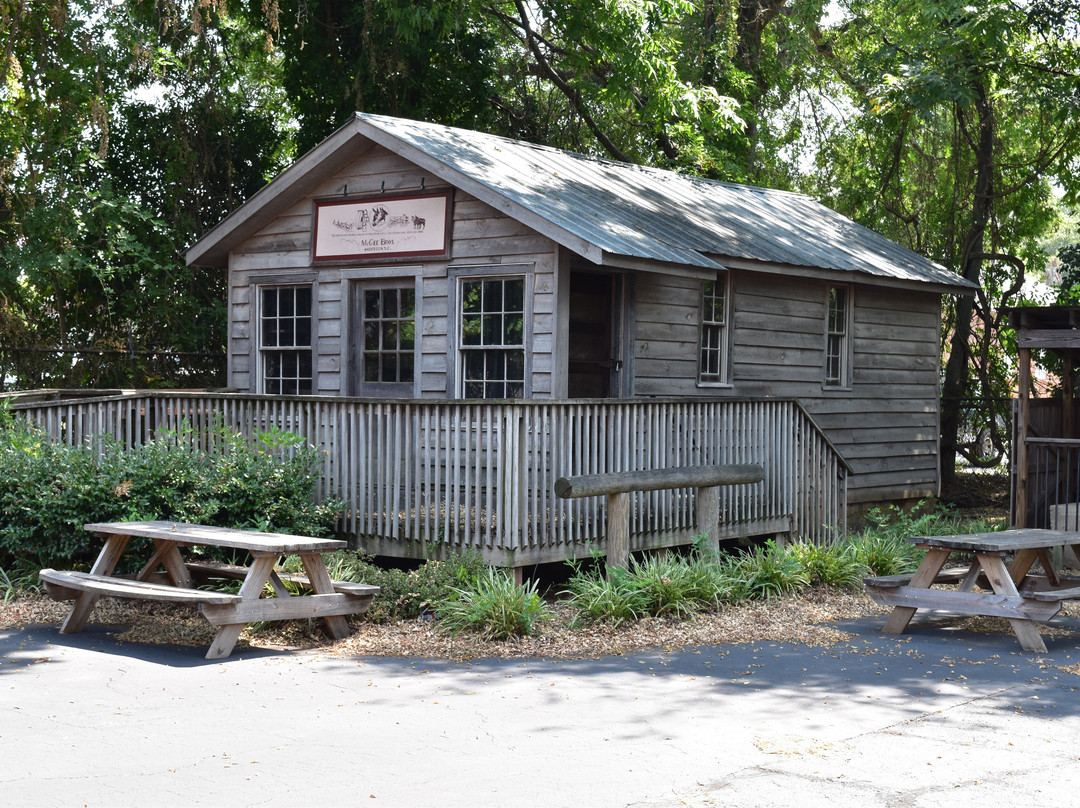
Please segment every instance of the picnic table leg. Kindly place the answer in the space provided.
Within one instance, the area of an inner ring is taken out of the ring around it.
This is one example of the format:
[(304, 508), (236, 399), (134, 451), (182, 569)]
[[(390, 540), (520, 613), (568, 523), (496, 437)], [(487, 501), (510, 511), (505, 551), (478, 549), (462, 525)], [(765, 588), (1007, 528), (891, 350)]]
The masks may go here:
[[(912, 577), (910, 587), (929, 588), (949, 557), (951, 550), (939, 548), (930, 548), (918, 569)], [(902, 634), (917, 610), (916, 607), (896, 606), (882, 629), (884, 633), (895, 634)]]
[(154, 539), (155, 552), (135, 577), (140, 581), (146, 581), (159, 565), (164, 565), (166, 572), (174, 586), (186, 588), (192, 588), (193, 584), (191, 576), (181, 556), (176, 542)]
[[(333, 594), (334, 590), (332, 581), (326, 568), (322, 553), (307, 553), (300, 556), (314, 594)], [(347, 637), (351, 634), (346, 618), (342, 615), (332, 615), (323, 617), (330, 636), (336, 641)]]
[[(977, 558), (981, 564), (995, 594), (1016, 598), (1020, 596), (1014, 581), (1000, 556), (995, 554), (977, 554)], [(1027, 651), (1046, 653), (1047, 649), (1035, 622), (1031, 620), (1015, 618), (1008, 618), (1011, 625), (1023, 649)]]
[[(273, 571), (278, 559), (277, 555), (260, 555), (254, 557), (242, 584), (239, 594), (242, 600), (258, 600)], [(228, 657), (246, 624), (242, 622), (220, 626), (206, 655), (205, 659), (216, 659)]]
[[(71, 610), (60, 626), (59, 632), (63, 634), (77, 633), (83, 629), (100, 595), (87, 591), (82, 591), (75, 600)], [(110, 575), (114, 570), (130, 539), (128, 535), (109, 535), (91, 570), (92, 574)]]

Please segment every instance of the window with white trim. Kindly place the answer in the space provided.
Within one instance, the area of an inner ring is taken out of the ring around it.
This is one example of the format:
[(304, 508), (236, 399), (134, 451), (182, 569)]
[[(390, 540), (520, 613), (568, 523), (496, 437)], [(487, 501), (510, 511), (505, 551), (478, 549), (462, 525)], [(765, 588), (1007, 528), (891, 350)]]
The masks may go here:
[(308, 285), (296, 286), (259, 286), (259, 336), (260, 386), (263, 393), (278, 395), (312, 394), (312, 287)]
[(848, 286), (830, 287), (828, 294), (825, 355), (825, 377), (824, 382), (826, 387), (846, 387), (850, 385), (849, 357), (849, 343), (850, 293)]
[(503, 399), (525, 397), (525, 277), (497, 277), (499, 278), (467, 279), (461, 281), (459, 343), (461, 391), (463, 398)]
[(362, 387), (364, 394), (395, 394), (409, 396), (413, 394), (415, 355), (415, 288), (411, 281), (408, 286), (364, 287), (361, 291), (361, 321), (360, 356)]
[(728, 273), (720, 270), (714, 280), (704, 282), (702, 301), (700, 345), (699, 384), (726, 384), (728, 380), (728, 348), (729, 340), (728, 317)]

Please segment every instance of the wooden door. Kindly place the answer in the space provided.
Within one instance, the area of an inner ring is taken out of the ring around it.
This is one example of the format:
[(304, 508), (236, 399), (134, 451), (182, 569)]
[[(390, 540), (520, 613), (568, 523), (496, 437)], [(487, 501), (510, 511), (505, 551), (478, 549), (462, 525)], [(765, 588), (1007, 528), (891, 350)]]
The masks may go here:
[(573, 398), (602, 398), (618, 396), (621, 388), (622, 360), (622, 342), (620, 335), (623, 280), (621, 275), (571, 271), (570, 278), (568, 367), (568, 397)]

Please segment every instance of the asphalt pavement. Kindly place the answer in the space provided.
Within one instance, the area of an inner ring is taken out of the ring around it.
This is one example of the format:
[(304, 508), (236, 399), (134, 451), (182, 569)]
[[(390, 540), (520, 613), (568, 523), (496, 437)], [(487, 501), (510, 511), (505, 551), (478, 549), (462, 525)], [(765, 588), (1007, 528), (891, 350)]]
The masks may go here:
[(466, 663), (381, 657), (329, 658), (316, 653), (240, 650), (227, 660), (207, 662), (200, 648), (117, 643), (112, 628), (92, 623), (82, 634), (63, 636), (51, 624), (0, 630), (0, 794), (6, 806), (433, 806), (730, 806), (734, 808), (841, 805), (952, 808), (990, 804), (1080, 805), (1080, 674), (1080, 635), (1047, 638), (1048, 654), (1024, 653), (1011, 635), (962, 632), (946, 618), (920, 616), (905, 636), (880, 635), (881, 617), (838, 624), (855, 638), (829, 649), (765, 642), (583, 660), (483, 660)]

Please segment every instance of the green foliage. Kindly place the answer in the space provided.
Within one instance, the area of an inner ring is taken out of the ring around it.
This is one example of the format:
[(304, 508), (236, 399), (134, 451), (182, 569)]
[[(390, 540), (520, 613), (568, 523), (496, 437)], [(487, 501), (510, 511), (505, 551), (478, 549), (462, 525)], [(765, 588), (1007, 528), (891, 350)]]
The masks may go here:
[(599, 565), (585, 570), (579, 562), (569, 562), (575, 570), (561, 595), (579, 611), (579, 620), (590, 622), (607, 622), (616, 627), (626, 622), (639, 619), (647, 613), (644, 596), (632, 583), (628, 575), (614, 571), (610, 579), (605, 577)]
[(380, 567), (364, 554), (351, 551), (339, 551), (325, 556), (331, 579), (365, 583), (381, 587), (364, 619), (379, 622), (435, 616), (436, 604), (448, 600), (456, 587), (466, 586), (483, 572), (486, 566), (478, 552), (454, 554), (441, 561), (430, 560), (413, 570)]
[(858, 590), (862, 587), (867, 567), (850, 546), (844, 544), (830, 545), (818, 545), (802, 542), (793, 544), (788, 547), (788, 552), (803, 568), (808, 584), (812, 586), (821, 585), (844, 589)]
[(502, 570), (488, 567), (465, 586), (454, 588), (449, 597), (437, 603), (439, 618), (437, 625), (440, 629), (452, 632), (467, 630), (476, 631), (495, 639), (532, 635), (543, 621), (550, 618), (550, 610), (538, 592), (536, 581), (521, 585), (515, 584), (511, 576)]
[(87, 561), (99, 548), (95, 539), (82, 529), (84, 524), (103, 521), (159, 519), (320, 536), (331, 533), (342, 502), (313, 503), (321, 462), (317, 452), (293, 439), (286, 453), (220, 428), (214, 434), (217, 450), (208, 453), (195, 447), (192, 433), (164, 434), (127, 452), (112, 439), (102, 439), (93, 445), (73, 446), (51, 442), (39, 428), (0, 412), (0, 465), (6, 472), (0, 482), (0, 558), (16, 558), (40, 567), (63, 567)]
[(808, 571), (796, 556), (770, 540), (763, 547), (759, 546), (729, 561), (725, 569), (725, 575), (733, 581), (731, 596), (732, 601), (768, 599), (792, 594), (809, 585), (810, 581)]

